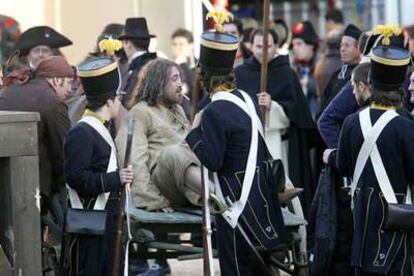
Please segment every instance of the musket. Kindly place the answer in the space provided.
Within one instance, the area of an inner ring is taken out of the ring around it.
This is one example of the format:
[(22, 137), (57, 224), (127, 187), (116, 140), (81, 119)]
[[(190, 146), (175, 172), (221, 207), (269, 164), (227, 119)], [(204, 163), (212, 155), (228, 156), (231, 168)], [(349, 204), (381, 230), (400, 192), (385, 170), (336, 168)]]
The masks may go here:
[[(122, 242), (122, 237), (124, 228), (125, 210), (125, 198), (126, 200), (125, 184), (120, 191), (120, 200), (118, 216), (117, 221), (117, 229), (114, 246), (114, 259), (113, 263), (112, 276), (119, 276), (119, 269), (121, 260)], [(134, 121), (131, 115), (128, 119), (127, 134), (127, 138), (125, 154), (124, 161), (124, 167), (127, 168), (130, 164), (130, 160), (132, 145), (133, 136), (134, 128)]]
[(202, 213), (202, 227), (203, 249), (203, 276), (210, 276), (214, 275), (213, 258), (213, 252), (211, 236), (212, 234), (211, 222), (209, 202), (210, 191), (209, 188), (208, 174), (205, 173), (203, 165), (201, 165), (201, 173), (203, 206)]
[[(266, 91), (267, 91), (268, 66), (268, 45), (269, 23), (269, 18), (270, 4), (269, 0), (264, 0), (263, 5), (263, 40), (262, 55), (261, 68), (260, 89), (259, 93)], [(267, 118), (268, 112), (266, 108), (261, 106), (262, 122), (264, 128), (267, 124)]]

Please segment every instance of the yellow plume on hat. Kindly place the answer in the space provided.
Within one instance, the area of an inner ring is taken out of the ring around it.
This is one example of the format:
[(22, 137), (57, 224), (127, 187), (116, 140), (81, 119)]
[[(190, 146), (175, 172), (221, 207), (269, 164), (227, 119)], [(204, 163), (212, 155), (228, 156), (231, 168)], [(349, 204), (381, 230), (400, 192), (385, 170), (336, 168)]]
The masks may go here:
[(114, 53), (122, 48), (122, 43), (120, 40), (114, 39), (111, 36), (100, 41), (98, 45), (101, 52), (106, 55), (108, 56), (112, 56), (116, 54)]
[(390, 37), (394, 35), (394, 36), (398, 36), (402, 33), (402, 29), (397, 25), (393, 24), (388, 24), (386, 25), (378, 25), (374, 27), (373, 32), (374, 35), (383, 35), (383, 37), (382, 44), (388, 46), (386, 45), (390, 45)]
[(223, 32), (223, 24), (230, 21), (230, 19), (233, 19), (233, 15), (229, 12), (225, 10), (212, 10), (207, 14), (206, 19), (207, 20), (212, 17), (216, 24), (215, 27), (216, 31), (221, 32)]

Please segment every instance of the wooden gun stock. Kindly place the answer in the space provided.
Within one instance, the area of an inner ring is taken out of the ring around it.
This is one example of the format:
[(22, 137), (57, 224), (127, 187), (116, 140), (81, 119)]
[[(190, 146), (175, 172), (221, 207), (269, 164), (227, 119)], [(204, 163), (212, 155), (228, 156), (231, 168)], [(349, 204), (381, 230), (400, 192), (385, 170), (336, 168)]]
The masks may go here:
[[(120, 193), (120, 197), (119, 210), (117, 220), (117, 229), (114, 246), (114, 256), (113, 263), (112, 276), (119, 276), (119, 271), (121, 259), (122, 251), (122, 237), (124, 228), (125, 210), (125, 201), (126, 197), (125, 192), (125, 186), (122, 186)], [(132, 145), (133, 136), (134, 128), (134, 120), (130, 116), (128, 119), (128, 125), (127, 140), (124, 161), (124, 168), (128, 167), (130, 164), (130, 160)]]

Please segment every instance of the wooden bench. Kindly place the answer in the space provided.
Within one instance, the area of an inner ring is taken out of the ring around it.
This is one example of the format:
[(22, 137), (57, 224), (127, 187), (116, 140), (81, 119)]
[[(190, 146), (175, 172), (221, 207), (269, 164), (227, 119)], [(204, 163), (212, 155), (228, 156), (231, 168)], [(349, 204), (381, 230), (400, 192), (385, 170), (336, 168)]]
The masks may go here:
[[(176, 258), (179, 260), (186, 260), (190, 259), (201, 258), (203, 250), (201, 243), (201, 236), (202, 214), (200, 209), (188, 209), (177, 211), (171, 213), (155, 212), (150, 212), (136, 208), (130, 208), (129, 212), (130, 214), (133, 236), (133, 243), (138, 244), (138, 251), (132, 254), (138, 258)], [(297, 232), (300, 225), (306, 225), (307, 222), (284, 208), (282, 208), (282, 212), (285, 224), (288, 230), (293, 236), (294, 243), (297, 243), (301, 240)], [(175, 237), (171, 238), (170, 233), (180, 234), (183, 233), (189, 233), (196, 234), (197, 239), (182, 240)], [(214, 225), (214, 216), (211, 217)], [(213, 254), (217, 255), (216, 250)]]

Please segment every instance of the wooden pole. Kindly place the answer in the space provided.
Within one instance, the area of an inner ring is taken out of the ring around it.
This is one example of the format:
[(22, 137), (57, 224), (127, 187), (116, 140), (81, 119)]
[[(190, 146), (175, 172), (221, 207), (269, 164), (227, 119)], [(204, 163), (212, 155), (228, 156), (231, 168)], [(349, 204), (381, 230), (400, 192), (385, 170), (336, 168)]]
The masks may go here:
[[(262, 51), (263, 51), (262, 55), (261, 68), (260, 89), (259, 93), (266, 91), (267, 93), (267, 87), (268, 65), (268, 53), (269, 23), (270, 1), (268, 0), (264, 0), (263, 5), (263, 42)], [(261, 107), (262, 118), (262, 122), (263, 126), (266, 126), (267, 120), (267, 115), (268, 111), (265, 107)]]
[(202, 216), (202, 227), (203, 249), (203, 276), (214, 276), (213, 258), (213, 254), (212, 239), (211, 240), (212, 233), (210, 213), (209, 200), (210, 191), (208, 181), (208, 175), (205, 175), (204, 171), (204, 167), (205, 166), (201, 165), (201, 171), (202, 193), (203, 197)]
[[(125, 208), (126, 194), (125, 190), (125, 186), (121, 187), (119, 209), (117, 221), (117, 229), (114, 246), (114, 254), (112, 272), (111, 276), (119, 276), (120, 274), (119, 270), (121, 261), (122, 249), (122, 237), (124, 228)], [(134, 120), (129, 116), (128, 123), (127, 140), (125, 154), (124, 163), (124, 167), (127, 168), (130, 164), (130, 160), (132, 145), (133, 136), (134, 128)]]

